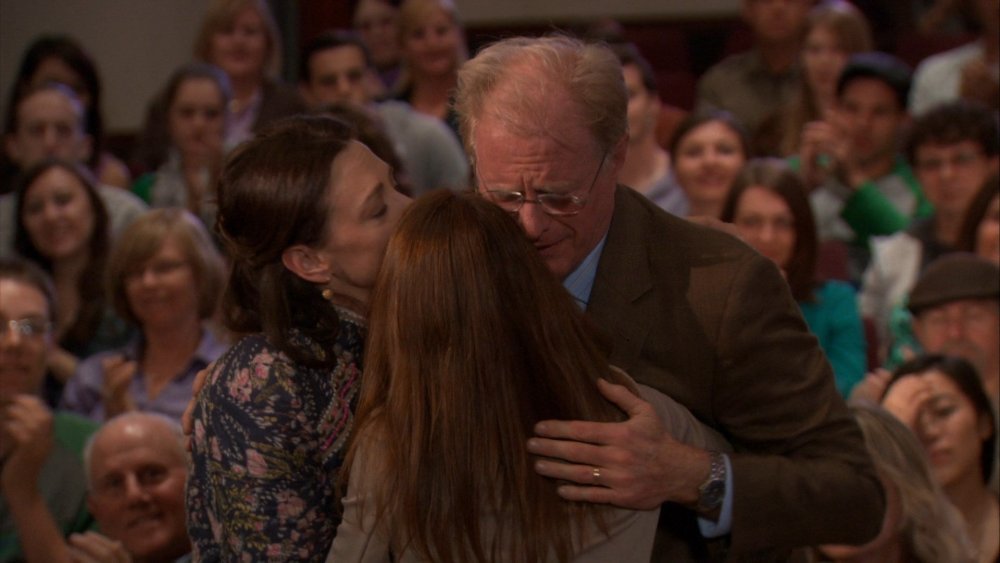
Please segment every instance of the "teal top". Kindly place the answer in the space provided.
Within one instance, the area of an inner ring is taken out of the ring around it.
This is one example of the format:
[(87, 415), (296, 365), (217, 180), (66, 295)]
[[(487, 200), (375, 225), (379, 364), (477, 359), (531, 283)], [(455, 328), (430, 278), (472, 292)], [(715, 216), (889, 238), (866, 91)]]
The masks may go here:
[[(46, 505), (64, 536), (97, 528), (86, 506), (87, 489), (82, 462), (82, 451), (87, 439), (98, 429), (99, 424), (73, 414), (55, 412), (53, 416), (54, 445), (39, 474), (38, 486)], [(23, 559), (13, 518), (4, 499), (0, 496), (0, 562), (19, 561)]]
[(864, 376), (867, 365), (867, 345), (854, 289), (849, 284), (838, 281), (826, 281), (815, 290), (813, 301), (799, 303), (801, 311), (810, 330), (817, 338), (834, 371), (837, 389), (843, 397), (847, 398), (853, 388)]

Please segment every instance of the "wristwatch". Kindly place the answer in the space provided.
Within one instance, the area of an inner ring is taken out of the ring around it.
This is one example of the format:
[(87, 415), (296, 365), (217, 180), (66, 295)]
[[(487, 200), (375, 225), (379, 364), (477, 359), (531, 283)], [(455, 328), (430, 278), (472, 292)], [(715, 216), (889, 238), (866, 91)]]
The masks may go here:
[(706, 479), (699, 487), (699, 496), (697, 504), (697, 510), (702, 513), (706, 513), (711, 512), (721, 507), (725, 494), (726, 472), (726, 465), (724, 457), (722, 453), (715, 451), (709, 452), (711, 462), (709, 475)]

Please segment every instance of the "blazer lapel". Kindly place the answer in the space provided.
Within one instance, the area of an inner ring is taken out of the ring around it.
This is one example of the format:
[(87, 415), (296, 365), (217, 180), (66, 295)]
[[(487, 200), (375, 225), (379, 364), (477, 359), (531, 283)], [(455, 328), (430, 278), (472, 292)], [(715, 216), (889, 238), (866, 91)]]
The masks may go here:
[(648, 316), (641, 308), (639, 299), (653, 289), (653, 280), (647, 246), (636, 241), (644, 241), (644, 210), (633, 200), (628, 188), (618, 185), (615, 198), (615, 209), (606, 242), (600, 258), (587, 312), (601, 330), (614, 339), (614, 350), (611, 358), (612, 362), (627, 372), (639, 357), (649, 330)]

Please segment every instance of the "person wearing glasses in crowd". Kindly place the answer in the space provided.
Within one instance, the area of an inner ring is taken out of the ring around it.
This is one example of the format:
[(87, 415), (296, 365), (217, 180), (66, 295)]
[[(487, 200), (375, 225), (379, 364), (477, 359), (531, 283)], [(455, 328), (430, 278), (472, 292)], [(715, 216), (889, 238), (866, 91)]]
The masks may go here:
[(898, 346), (892, 346), (894, 341), (910, 339), (910, 318), (905, 309), (906, 297), (924, 268), (940, 256), (958, 249), (964, 216), (986, 179), (1000, 168), (1000, 131), (995, 113), (979, 104), (962, 100), (957, 100), (937, 106), (915, 120), (906, 143), (907, 157), (926, 196), (935, 209), (929, 217), (915, 220), (904, 230), (888, 237), (877, 237), (872, 240), (872, 260), (865, 272), (859, 300), (863, 315), (873, 320), (884, 348), (879, 355), (890, 369), (902, 362)]
[(627, 98), (620, 65), (611, 50), (564, 37), (506, 39), (484, 49), (460, 69), (455, 105), (481, 194), (513, 215), (549, 269), (614, 345), (609, 360), (638, 381), (674, 398), (731, 441), (736, 452), (728, 455), (682, 444), (657, 420), (652, 405), (622, 389), (601, 391), (629, 415), (623, 422), (541, 421), (527, 444), (537, 472), (549, 477), (563, 498), (637, 509), (662, 509), (654, 560), (704, 560), (711, 557), (780, 555), (795, 547), (823, 543), (863, 543), (878, 534), (884, 507), (883, 493), (857, 427), (836, 390), (831, 369), (807, 328), (776, 266), (730, 236), (669, 215), (631, 189), (617, 184), (627, 146)]
[(30, 262), (12, 259), (0, 259), (0, 561), (19, 560), (46, 562), (71, 561), (63, 538), (72, 533), (87, 531), (94, 523), (86, 507), (86, 489), (81, 454), (84, 442), (97, 428), (96, 424), (71, 414), (49, 411), (40, 395), (46, 367), (46, 358), (52, 345), (55, 313), (54, 291), (49, 277)]
[(64, 390), (60, 407), (100, 422), (122, 413), (135, 410), (157, 412), (178, 421), (192, 395), (192, 383), (196, 373), (223, 354), (229, 343), (211, 328), (210, 321), (215, 314), (225, 281), (223, 259), (201, 221), (191, 212), (178, 208), (164, 208), (150, 211), (133, 222), (113, 249), (108, 261), (108, 288), (116, 314), (136, 328), (135, 334), (125, 346), (97, 353), (83, 360)]

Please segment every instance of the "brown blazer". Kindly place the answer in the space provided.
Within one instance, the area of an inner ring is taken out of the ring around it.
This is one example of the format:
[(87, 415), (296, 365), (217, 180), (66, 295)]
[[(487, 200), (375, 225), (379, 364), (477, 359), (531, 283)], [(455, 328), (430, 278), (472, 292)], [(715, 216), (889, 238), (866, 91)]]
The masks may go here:
[(733, 517), (730, 537), (709, 544), (701, 538), (693, 512), (671, 503), (663, 506), (654, 561), (700, 560), (723, 557), (727, 552), (732, 559), (779, 557), (795, 546), (825, 543), (859, 543), (873, 538), (880, 528), (884, 503), (881, 488), (857, 427), (836, 390), (832, 371), (775, 265), (733, 237), (669, 215), (629, 188), (618, 186), (614, 215), (599, 263), (587, 312), (615, 342), (611, 360), (638, 381), (661, 391), (688, 407), (697, 418), (720, 431), (733, 445)]

